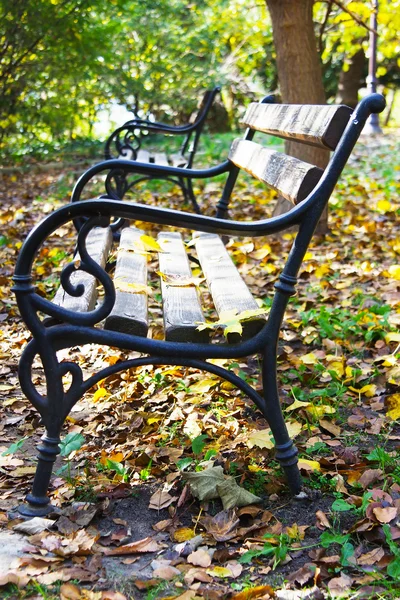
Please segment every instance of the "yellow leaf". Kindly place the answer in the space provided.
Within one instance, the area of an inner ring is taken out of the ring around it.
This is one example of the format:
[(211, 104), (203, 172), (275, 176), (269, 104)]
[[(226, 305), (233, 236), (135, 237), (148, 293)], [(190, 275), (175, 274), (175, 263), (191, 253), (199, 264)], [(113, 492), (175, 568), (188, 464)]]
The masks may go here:
[(274, 445), (272, 434), (269, 429), (265, 429), (261, 430), (256, 430), (251, 433), (247, 441), (247, 445), (251, 448), (255, 446), (262, 448), (273, 449)]
[(290, 406), (286, 408), (286, 411), (291, 411), (295, 410), (299, 408), (304, 408), (309, 406), (310, 404), (310, 402), (304, 402), (296, 399)]
[(148, 294), (152, 294), (152, 289), (145, 284), (136, 283), (132, 283), (122, 278), (115, 278), (114, 281), (115, 289), (121, 291), (129, 293)]
[(315, 275), (317, 278), (321, 278), (326, 274), (330, 272), (330, 267), (327, 265), (322, 265), (315, 270)]
[(240, 335), (242, 334), (243, 328), (240, 322), (236, 321), (237, 322), (233, 322), (225, 327), (224, 332), (224, 336), (226, 337), (230, 334), (236, 333)]
[(317, 405), (315, 406), (310, 406), (306, 408), (307, 412), (309, 412), (314, 418), (318, 418), (326, 414), (332, 414), (336, 412), (336, 410), (332, 407), (328, 405)]
[(152, 251), (161, 252), (163, 251), (160, 245), (155, 239), (150, 236), (146, 235), (141, 235), (140, 238), (141, 241), (144, 245), (146, 251), (150, 252)]
[(313, 353), (312, 352), (307, 354), (306, 354), (301, 357), (300, 356), (300, 361), (304, 364), (308, 365), (312, 365), (316, 364), (318, 360), (317, 356)]
[(299, 459), (298, 465), (300, 469), (316, 471), (321, 471), (321, 467), (319, 463), (319, 462), (311, 460), (303, 459)]
[(182, 542), (187, 541), (191, 539), (195, 536), (195, 534), (194, 530), (188, 527), (183, 527), (178, 529), (173, 533), (173, 537), (174, 541), (178, 542)]
[(111, 454), (107, 454), (107, 458), (108, 460), (112, 460), (114, 462), (121, 462), (124, 460), (124, 456), (122, 452), (112, 452)]
[(103, 388), (99, 388), (94, 394), (93, 397), (93, 401), (96, 402), (100, 399), (100, 398), (109, 396), (109, 392)]
[(400, 417), (400, 393), (398, 393), (387, 397), (386, 399), (388, 406), (389, 409), (386, 414), (392, 420), (398, 420)]
[(379, 200), (376, 205), (377, 209), (383, 212), (388, 212), (392, 210), (393, 210), (391, 202), (387, 201), (389, 200), (381, 199), (383, 200)]
[(385, 335), (385, 341), (386, 343), (395, 342), (400, 342), (400, 332), (390, 332)]
[(296, 421), (293, 421), (286, 424), (288, 432), (290, 438), (294, 438), (298, 435), (299, 435), (302, 429), (302, 424)]
[(232, 573), (229, 568), (219, 566), (215, 566), (215, 567), (211, 569), (207, 569), (206, 572), (209, 575), (215, 577), (221, 577), (219, 578), (226, 577), (232, 577)]
[(334, 362), (329, 363), (328, 370), (331, 371), (331, 370), (335, 372), (338, 377), (343, 377), (344, 373), (344, 366), (342, 362), (336, 361), (332, 361)]
[(400, 280), (400, 265), (393, 265), (389, 267), (388, 272), (390, 276), (391, 277), (396, 280)]
[(203, 393), (207, 393), (210, 389), (211, 387), (215, 386), (218, 382), (218, 380), (209, 378), (205, 378), (207, 379), (202, 379), (198, 381), (189, 387), (189, 391), (192, 393), (199, 393), (199, 394)]
[(261, 467), (253, 464), (248, 466), (248, 470), (251, 472), (257, 472), (265, 470)]
[(154, 423), (156, 423), (162, 420), (162, 418), (160, 417), (152, 417), (147, 419), (147, 423), (150, 425)]
[(157, 273), (161, 278), (168, 286), (175, 287), (197, 287), (206, 279), (203, 277), (187, 277), (176, 275), (169, 275), (164, 273), (158, 270)]

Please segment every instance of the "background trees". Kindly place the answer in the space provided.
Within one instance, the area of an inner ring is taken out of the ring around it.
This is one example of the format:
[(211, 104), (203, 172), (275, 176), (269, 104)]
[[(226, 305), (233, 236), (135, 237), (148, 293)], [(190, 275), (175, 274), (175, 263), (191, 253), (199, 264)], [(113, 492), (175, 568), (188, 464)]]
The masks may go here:
[[(156, 117), (182, 122), (196, 107), (196, 102), (203, 90), (218, 83), (223, 85), (223, 101), (231, 123), (237, 118), (239, 106), (253, 94), (255, 98), (278, 88), (278, 71), (282, 96), (287, 101), (318, 101), (340, 99), (353, 104), (365, 76), (368, 31), (361, 23), (367, 24), (371, 7), (370, 0), (350, 1), (268, 0), (250, 5), (242, 0), (203, 0), (193, 3), (183, 0), (30, 0), (0, 0), (0, 141), (7, 152), (18, 140), (28, 151), (32, 141), (57, 143), (79, 136), (88, 136), (98, 111), (114, 102), (153, 113)], [(395, 87), (399, 82), (400, 0), (380, 0), (379, 76), (385, 85)]]

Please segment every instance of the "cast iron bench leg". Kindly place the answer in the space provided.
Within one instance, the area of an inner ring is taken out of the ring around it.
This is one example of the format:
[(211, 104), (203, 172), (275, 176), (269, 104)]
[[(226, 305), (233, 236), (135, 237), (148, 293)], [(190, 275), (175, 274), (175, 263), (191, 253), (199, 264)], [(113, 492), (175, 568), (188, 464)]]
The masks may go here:
[(263, 357), (262, 372), (263, 389), (265, 404), (265, 408), (264, 415), (271, 429), (275, 441), (276, 453), (276, 457), (283, 469), (286, 475), (289, 487), (293, 495), (299, 494), (302, 486), (301, 478), (298, 466), (298, 450), (289, 436), (282, 412), (278, 391), (276, 368), (276, 361), (275, 350), (268, 349)]

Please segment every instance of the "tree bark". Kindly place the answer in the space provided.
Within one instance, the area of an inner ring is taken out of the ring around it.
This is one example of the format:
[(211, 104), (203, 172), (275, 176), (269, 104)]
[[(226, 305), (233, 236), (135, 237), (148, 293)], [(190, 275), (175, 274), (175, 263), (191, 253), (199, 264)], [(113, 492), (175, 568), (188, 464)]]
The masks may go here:
[[(277, 69), (283, 103), (306, 104), (325, 104), (326, 100), (323, 86), (322, 71), (315, 36), (313, 18), (313, 8), (314, 0), (265, 0), (271, 16), (273, 31), (273, 36), (277, 59)], [(320, 167), (325, 168), (329, 160), (329, 151), (294, 142), (286, 142), (285, 147), (287, 153), (304, 161)], [(281, 214), (288, 210), (288, 204), (284, 199), (280, 199), (273, 214)], [(325, 211), (319, 223), (318, 233), (327, 233), (327, 212)]]
[(336, 98), (336, 104), (343, 104), (355, 108), (358, 102), (358, 93), (363, 81), (364, 68), (366, 64), (366, 59), (364, 51), (361, 47), (355, 54), (348, 59), (347, 63), (348, 67), (347, 70), (342, 69), (339, 79), (338, 90)]

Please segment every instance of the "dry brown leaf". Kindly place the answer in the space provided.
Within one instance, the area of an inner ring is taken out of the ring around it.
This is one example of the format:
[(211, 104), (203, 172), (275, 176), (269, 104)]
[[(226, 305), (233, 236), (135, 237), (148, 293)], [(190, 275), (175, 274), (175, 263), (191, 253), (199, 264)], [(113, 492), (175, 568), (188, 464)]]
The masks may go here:
[(357, 563), (359, 565), (373, 565), (380, 561), (383, 557), (385, 554), (384, 548), (378, 547), (367, 553), (363, 554), (358, 558)]
[(204, 548), (200, 548), (189, 555), (187, 559), (187, 562), (196, 566), (205, 567), (209, 567), (211, 563), (211, 558), (210, 553), (203, 549)]
[(160, 510), (167, 507), (178, 498), (176, 496), (172, 496), (167, 492), (163, 491), (160, 489), (152, 495), (150, 499), (149, 508), (155, 510)]
[(318, 510), (316, 513), (317, 521), (316, 525), (319, 529), (330, 528), (331, 528), (331, 525), (326, 515), (322, 510)]
[(377, 481), (383, 475), (383, 471), (380, 469), (367, 469), (361, 476), (358, 480), (358, 481), (362, 486), (364, 489), (366, 488), (371, 484)]
[(353, 578), (349, 576), (344, 573), (341, 573), (340, 577), (337, 577), (330, 580), (328, 584), (328, 588), (332, 595), (342, 595), (343, 591), (347, 591), (350, 589), (353, 582)]
[(376, 507), (372, 509), (374, 514), (380, 523), (388, 523), (394, 519), (397, 515), (397, 508), (395, 507)]
[(321, 428), (330, 433), (335, 437), (339, 436), (341, 432), (341, 428), (330, 421), (326, 419), (320, 419), (319, 422), (319, 426), (320, 424)]
[(126, 545), (106, 550), (105, 554), (109, 556), (115, 556), (128, 554), (143, 553), (147, 553), (156, 552), (162, 548), (162, 547), (157, 541), (150, 537), (147, 537), (137, 541)]
[(28, 535), (33, 535), (41, 532), (45, 530), (50, 528), (56, 521), (39, 517), (35, 517), (29, 520), (24, 521), (14, 526), (13, 529), (14, 531)]
[(162, 565), (153, 571), (153, 576), (159, 579), (168, 580), (168, 581), (177, 577), (181, 575), (181, 572), (176, 568), (170, 565)]
[(80, 588), (76, 585), (71, 583), (67, 583), (60, 586), (60, 600), (80, 600), (81, 598), (81, 592)]
[(288, 579), (290, 582), (297, 583), (302, 586), (314, 579), (316, 572), (317, 568), (315, 564), (307, 564), (294, 572), (289, 574)]
[(123, 594), (117, 591), (109, 590), (102, 592), (101, 600), (127, 600), (127, 597)]
[(213, 517), (208, 516), (204, 517), (200, 520), (201, 524), (205, 527), (206, 531), (213, 536), (216, 541), (226, 541), (234, 538), (237, 534), (237, 528), (240, 522), (235, 509), (221, 511)]

